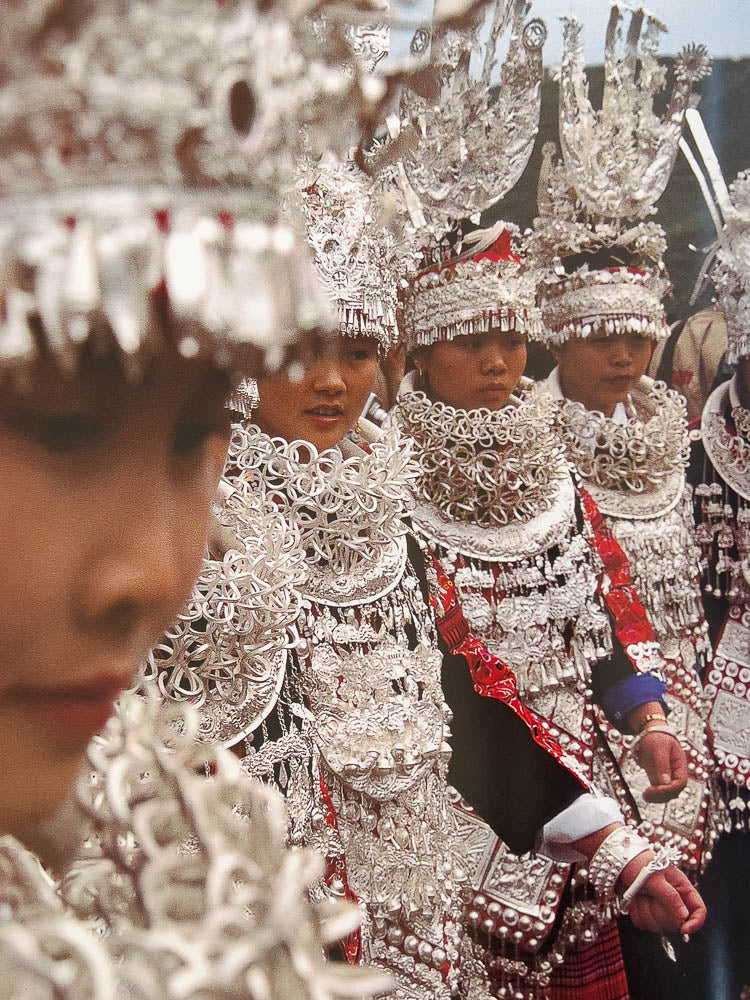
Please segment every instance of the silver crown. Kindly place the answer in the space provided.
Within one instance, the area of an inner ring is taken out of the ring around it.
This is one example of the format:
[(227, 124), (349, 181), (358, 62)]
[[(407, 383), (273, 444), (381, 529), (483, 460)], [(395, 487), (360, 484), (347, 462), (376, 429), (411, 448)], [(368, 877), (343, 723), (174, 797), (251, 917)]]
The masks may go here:
[(391, 202), (399, 196), (395, 184), (388, 185), (388, 179), (383, 176), (372, 180), (350, 160), (338, 160), (330, 157), (316, 163), (307, 161), (301, 170), (297, 185), (309, 243), (313, 250), (316, 268), (325, 290), (337, 309), (339, 331), (348, 336), (375, 337), (385, 352), (398, 340), (397, 316), (398, 294), (408, 275), (416, 270), (417, 252), (415, 231), (405, 221), (407, 215)]
[(539, 313), (535, 301), (537, 273), (530, 263), (518, 228), (500, 221), (492, 229), (473, 231), (464, 240), (473, 247), (463, 255), (422, 271), (410, 284), (403, 296), (403, 323), (408, 351), (440, 341), (450, 341), (457, 337), (483, 333), (491, 329), (505, 331), (512, 330), (535, 338), (541, 334)]
[(681, 148), (697, 178), (717, 230), (717, 240), (711, 248), (701, 276), (709, 272), (727, 323), (727, 359), (733, 364), (743, 357), (750, 356), (750, 171), (746, 170), (739, 173), (732, 184), (727, 187), (717, 158), (697, 110), (691, 110), (687, 116), (690, 129), (705, 167), (705, 174), (685, 140), (681, 141)]
[[(703, 46), (689, 46), (677, 57), (668, 108), (662, 117), (653, 111), (654, 99), (664, 91), (667, 70), (658, 62), (658, 35), (665, 27), (642, 7), (629, 8), (631, 23), (621, 52), (623, 4), (613, 4), (605, 42), (604, 90), (601, 110), (595, 110), (590, 102), (581, 39), (582, 26), (573, 18), (564, 18), (564, 52), (560, 78), (559, 130), (562, 160), (554, 164), (551, 146), (546, 147), (539, 183), (539, 216), (535, 222), (534, 253), (551, 268), (539, 286), (545, 339), (552, 343), (602, 330), (607, 333), (634, 331), (654, 338), (668, 335), (661, 300), (670, 287), (661, 261), (667, 245), (661, 227), (645, 219), (653, 213), (673, 170), (686, 112), (693, 102), (692, 86), (708, 73), (708, 61)], [(605, 269), (590, 268), (586, 263), (568, 275), (560, 260), (581, 253), (593, 255), (602, 250), (610, 251), (614, 259), (623, 254), (626, 264)]]
[[(341, 125), (369, 113), (383, 92), (370, 89), (340, 26), (347, 8), (329, 3), (255, 5), (248, 0), (157, 0), (151, 3), (107, 0), (64, 32), (52, 31), (54, 7), (66, 15), (80, 7), (53, 1), (32, 6), (29, 29), (12, 16), (0, 50), (5, 83), (0, 92), (0, 258), (8, 310), (0, 336), (0, 359), (25, 360), (36, 348), (30, 321), (38, 313), (53, 349), (70, 362), (77, 345), (105, 322), (126, 359), (136, 357), (153, 330), (148, 305), (154, 291), (163, 291), (176, 318), (196, 328), (181, 346), (188, 355), (203, 347), (198, 330), (221, 362), (236, 343), (267, 347), (327, 318), (327, 306), (303, 283), (308, 294), (291, 294), (301, 267), (290, 227), (277, 224), (279, 187), (292, 179), (295, 159), (304, 146), (314, 149), (350, 142), (351, 131)], [(325, 20), (314, 32), (308, 12)], [(335, 15), (326, 27), (325, 14), (336, 5)]]
[[(403, 156), (403, 182), (410, 189), (427, 224), (438, 241), (456, 221), (480, 212), (507, 194), (520, 178), (531, 154), (539, 122), (542, 70), (542, 47), (547, 35), (542, 20), (526, 20), (531, 6), (526, 0), (495, 0), (487, 43), (480, 42), (480, 24), (475, 17), (467, 29), (443, 28), (436, 30), (431, 53), (440, 90), (437, 100), (418, 96), (413, 90), (405, 92), (402, 109), (402, 141), (414, 147)], [(507, 35), (509, 49), (501, 70), (497, 89), (492, 85), (500, 40)], [(481, 59), (481, 71), (477, 77), (472, 75), (472, 58)]]

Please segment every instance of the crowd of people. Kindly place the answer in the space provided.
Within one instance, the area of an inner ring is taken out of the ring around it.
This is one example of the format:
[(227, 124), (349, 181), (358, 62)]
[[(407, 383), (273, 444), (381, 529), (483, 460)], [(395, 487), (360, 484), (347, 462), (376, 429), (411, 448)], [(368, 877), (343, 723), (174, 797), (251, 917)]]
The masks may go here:
[[(0, 63), (0, 600), (9, 634), (0, 654), (0, 997), (36, 1000), (284, 1000), (379, 996), (410, 1000), (741, 1000), (750, 991), (750, 919), (742, 890), (750, 871), (750, 174), (726, 185), (692, 93), (710, 67), (702, 46), (686, 48), (667, 73), (658, 56), (659, 21), (645, 9), (613, 6), (605, 42), (602, 108), (591, 104), (579, 22), (565, 17), (557, 148), (544, 148), (534, 226), (523, 232), (510, 218), (482, 228), (481, 214), (512, 193), (528, 163), (538, 129), (546, 29), (523, 0), (454, 6), (414, 33), (411, 60), (384, 70), (388, 19), (377, 3), (164, 0), (40, 1), (5, 7)], [(663, 367), (669, 277), (657, 205), (679, 155), (687, 156), (717, 228), (701, 277), (714, 299), (667, 352), (680, 376), (673, 387), (646, 374)], [(528, 343), (547, 350), (555, 366), (545, 380), (526, 376)]]

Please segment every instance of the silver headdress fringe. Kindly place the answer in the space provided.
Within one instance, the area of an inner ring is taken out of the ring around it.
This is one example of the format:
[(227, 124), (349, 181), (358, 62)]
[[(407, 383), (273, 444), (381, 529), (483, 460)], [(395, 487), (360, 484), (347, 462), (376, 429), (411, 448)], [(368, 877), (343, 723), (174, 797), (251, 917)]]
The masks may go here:
[[(664, 90), (665, 70), (657, 60), (658, 35), (665, 27), (641, 6), (630, 9), (631, 17), (623, 52), (618, 51), (622, 20), (621, 5), (613, 4), (606, 36), (603, 107), (596, 111), (590, 103), (581, 39), (582, 26), (574, 18), (564, 18), (564, 52), (560, 78), (559, 128), (562, 162), (553, 165), (549, 146), (539, 180), (539, 217), (535, 222), (535, 250), (550, 269), (539, 290), (544, 330), (543, 339), (552, 343), (597, 332), (613, 333), (636, 332), (655, 338), (668, 336), (661, 300), (670, 287), (661, 260), (666, 246), (661, 226), (646, 221), (665, 188), (674, 165), (686, 111), (695, 99), (691, 95), (693, 84), (708, 74), (708, 62), (703, 46), (687, 46), (676, 60), (672, 89), (666, 113), (661, 117), (653, 111), (654, 98)], [(620, 251), (638, 258), (639, 264), (591, 271), (585, 263), (569, 276), (560, 262), (570, 255), (603, 250)]]
[(398, 212), (388, 205), (387, 180), (383, 178), (371, 179), (350, 160), (339, 161), (329, 157), (318, 163), (307, 161), (302, 165), (297, 183), (298, 195), (305, 221), (308, 241), (313, 250), (315, 265), (325, 291), (338, 311), (338, 332), (351, 337), (375, 337), (384, 353), (398, 341), (397, 313), (399, 288), (406, 285), (408, 276), (416, 270), (417, 254), (415, 231), (406, 221), (405, 211)]
[[(277, 363), (283, 346), (301, 330), (330, 323), (330, 310), (290, 226), (278, 222), (279, 191), (293, 180), (296, 157), (303, 151), (348, 146), (353, 132), (345, 125), (371, 113), (384, 91), (369, 84), (339, 25), (347, 10), (329, 3), (255, 5), (251, 0), (157, 0), (151, 4), (106, 0), (81, 16), (65, 39), (45, 25), (58, 4), (45, 4), (28, 17), (42, 38), (11, 16), (0, 47), (5, 80), (0, 101), (0, 288), (6, 301), (0, 329), (0, 362), (22, 364), (39, 350), (39, 320), (49, 348), (65, 367), (74, 367), (78, 345), (105, 332), (132, 368), (156, 333), (152, 303), (163, 297), (179, 327), (178, 348), (187, 358), (203, 352), (220, 364), (230, 364), (235, 348), (251, 344)], [(329, 7), (335, 7), (329, 28), (324, 20)], [(310, 14), (324, 19), (313, 30)]]
[(517, 227), (501, 222), (490, 230), (470, 233), (465, 242), (479, 242), (491, 246), (493, 236), (499, 237), (505, 231), (513, 257), (499, 261), (479, 255), (481, 259), (475, 259), (476, 248), (466, 255), (422, 272), (413, 280), (403, 295), (403, 325), (406, 332), (407, 349), (496, 329), (503, 331), (515, 330), (522, 334), (537, 338), (541, 333), (541, 320), (535, 301), (537, 274), (528, 263)]

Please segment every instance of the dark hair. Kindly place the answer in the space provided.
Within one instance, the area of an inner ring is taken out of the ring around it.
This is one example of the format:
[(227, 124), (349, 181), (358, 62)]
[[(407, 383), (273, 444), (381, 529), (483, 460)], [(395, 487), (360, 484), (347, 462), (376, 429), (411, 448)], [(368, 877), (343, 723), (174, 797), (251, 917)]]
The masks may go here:
[(567, 274), (571, 274), (587, 263), (590, 270), (603, 270), (608, 268), (625, 267), (639, 269), (644, 267), (644, 261), (640, 254), (622, 247), (602, 247), (595, 250), (585, 251), (567, 256), (561, 260)]

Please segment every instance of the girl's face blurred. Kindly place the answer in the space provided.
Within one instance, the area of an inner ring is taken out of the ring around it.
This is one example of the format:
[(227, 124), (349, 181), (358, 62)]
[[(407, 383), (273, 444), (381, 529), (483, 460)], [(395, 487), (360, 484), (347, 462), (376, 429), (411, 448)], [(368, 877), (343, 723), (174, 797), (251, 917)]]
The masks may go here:
[(619, 335), (594, 335), (584, 338), (574, 337), (552, 350), (559, 364), (561, 387), (566, 398), (582, 403), (587, 409), (599, 411), (608, 417), (612, 416), (617, 403), (624, 401), (646, 371), (652, 354), (654, 341), (635, 332)]
[(227, 379), (205, 367), (169, 356), (159, 359), (141, 384), (129, 384), (111, 367), (65, 378), (51, 365), (40, 365), (30, 391), (19, 392), (5, 382), (0, 393), (0, 603), (4, 632), (0, 655), (0, 831), (21, 834), (58, 809), (73, 784), (89, 739), (105, 722), (117, 693), (131, 681), (141, 659), (170, 623), (186, 599), (200, 563), (208, 527), (210, 502), (223, 466), (228, 434)]
[(252, 420), (269, 435), (281, 437), (288, 441), (303, 440), (313, 444), (318, 451), (334, 447), (354, 426), (374, 385), (377, 367), (377, 343), (373, 338), (340, 336), (329, 339), (314, 339), (303, 347), (298, 360), (303, 373), (299, 379), (291, 379), (285, 375), (275, 375), (258, 381), (259, 403)]
[(526, 337), (514, 331), (490, 330), (486, 333), (457, 337), (451, 341), (441, 341), (413, 352), (415, 363), (421, 371), (430, 398), (466, 410), (485, 408), (493, 410), (505, 407), (526, 366)]

